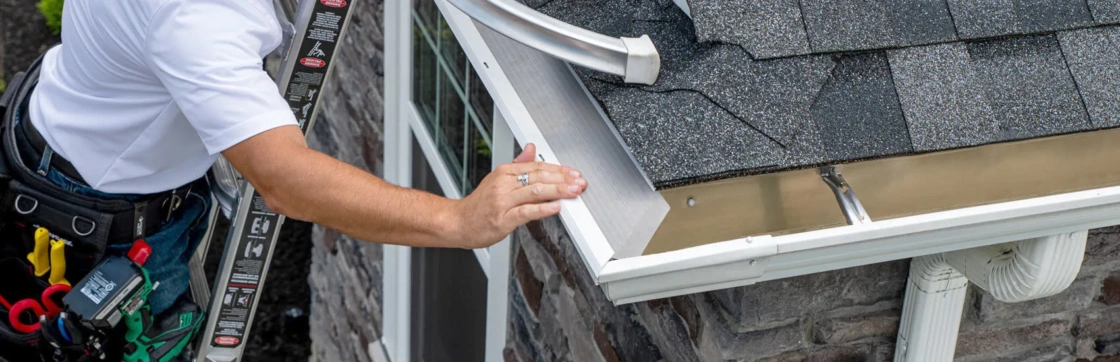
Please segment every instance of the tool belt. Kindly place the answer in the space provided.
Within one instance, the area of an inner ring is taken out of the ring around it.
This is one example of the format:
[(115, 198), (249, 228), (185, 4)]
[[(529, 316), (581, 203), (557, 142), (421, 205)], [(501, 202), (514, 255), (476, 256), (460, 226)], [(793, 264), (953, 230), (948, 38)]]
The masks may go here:
[[(29, 262), (36, 250), (36, 232), (40, 227), (49, 230), (51, 242), (58, 240), (66, 242), (64, 259), (65, 279), (76, 282), (84, 278), (89, 271), (102, 260), (109, 245), (127, 245), (158, 232), (190, 191), (201, 179), (176, 190), (115, 200), (93, 197), (72, 192), (57, 185), (32, 168), (38, 165), (47, 147), (46, 141), (31, 123), (26, 113), (30, 94), (38, 82), (40, 56), (26, 72), (15, 75), (0, 100), (0, 220), (0, 292), (0, 357), (24, 361), (18, 353), (21, 348), (34, 348), (40, 338), (39, 333), (18, 333), (9, 322), (9, 311), (4, 299), (34, 299), (52, 285), (55, 278), (48, 280), (35, 272), (36, 266)], [(59, 155), (50, 156), (50, 167), (76, 181), (83, 181), (75, 167)]]

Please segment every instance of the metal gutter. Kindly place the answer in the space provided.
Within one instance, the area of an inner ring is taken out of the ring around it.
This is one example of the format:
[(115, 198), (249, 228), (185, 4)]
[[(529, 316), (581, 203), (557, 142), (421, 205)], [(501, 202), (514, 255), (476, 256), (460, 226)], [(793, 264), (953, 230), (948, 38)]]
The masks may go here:
[[(646, 214), (666, 201), (652, 190), (595, 104), (586, 97), (586, 92), (565, 63), (514, 41), (478, 23), (457, 8), (448, 5), (451, 0), (435, 0), (447, 20), (519, 144), (536, 143), (540, 160), (563, 163), (583, 170), (594, 187), (576, 200), (564, 200), (560, 217), (594, 281), (602, 287), (609, 300), (622, 304), (747, 285), (754, 283), (907, 258), (975, 248), (1120, 224), (1120, 186), (1094, 187), (1042, 197), (1021, 196), (1008, 201), (900, 217), (876, 217), (873, 222), (774, 236), (768, 235), (738, 238), (649, 255), (634, 254), (634, 245), (625, 242), (635, 235), (628, 227), (649, 228), (657, 213)], [(806, 179), (819, 186), (822, 199), (835, 199), (818, 172), (806, 171)], [(848, 165), (844, 174), (853, 184), (852, 176), (862, 176), (857, 166)]]
[(620, 304), (746, 285), (767, 281), (882, 262), (1066, 233), (1120, 224), (1120, 187), (1104, 188), (926, 214), (782, 236), (744, 238), (659, 254), (611, 261), (600, 271), (598, 280), (610, 300)]
[(447, 0), (453, 5), (474, 19), (493, 30), (518, 42), (563, 60), (600, 71), (623, 76), (627, 83), (653, 84), (657, 79), (660, 68), (660, 58), (655, 46), (647, 35), (637, 38), (611, 37), (577, 27), (544, 15), (518, 2), (510, 0)]

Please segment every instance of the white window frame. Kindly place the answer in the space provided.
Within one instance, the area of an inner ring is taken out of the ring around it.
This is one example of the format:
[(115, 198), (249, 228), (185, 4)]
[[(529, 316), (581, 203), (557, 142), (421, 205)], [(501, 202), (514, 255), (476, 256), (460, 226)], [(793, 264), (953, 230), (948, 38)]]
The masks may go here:
[[(413, 152), (411, 138), (415, 137), (426, 160), (446, 197), (454, 199), (463, 198), (458, 183), (447, 166), (412, 100), (412, 1), (389, 1), (384, 4), (385, 64), (384, 92), (385, 98), (384, 137), (385, 177), (387, 181), (403, 187), (412, 187)], [(383, 320), (381, 340), (370, 344), (369, 352), (374, 361), (399, 362), (411, 360), (411, 252), (409, 247), (385, 245), (383, 253), (383, 297), (382, 310)], [(504, 348), (508, 319), (508, 291), (510, 260), (510, 243), (508, 235), (504, 240), (486, 249), (475, 249), (474, 253), (481, 269), (488, 278), (485, 358), (485, 362), (501, 362)], [(496, 107), (493, 111), (492, 150), (492, 166), (511, 162), (514, 156), (514, 138), (505, 120)], [(436, 0), (442, 12), (446, 7), (442, 0)]]

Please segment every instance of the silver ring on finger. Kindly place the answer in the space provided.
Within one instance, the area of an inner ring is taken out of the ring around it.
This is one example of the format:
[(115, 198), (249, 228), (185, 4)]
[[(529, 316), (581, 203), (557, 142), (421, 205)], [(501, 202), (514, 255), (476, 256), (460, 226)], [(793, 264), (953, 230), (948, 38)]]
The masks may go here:
[(530, 184), (529, 179), (529, 173), (527, 172), (517, 176), (517, 180), (521, 183), (522, 186), (527, 186)]

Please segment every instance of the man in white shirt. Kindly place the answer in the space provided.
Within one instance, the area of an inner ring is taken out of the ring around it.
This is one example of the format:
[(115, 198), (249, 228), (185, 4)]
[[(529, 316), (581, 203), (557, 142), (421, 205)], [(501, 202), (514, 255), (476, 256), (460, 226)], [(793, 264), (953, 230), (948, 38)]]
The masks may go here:
[[(136, 0), (128, 1), (66, 0), (62, 26), (62, 44), (50, 50), (43, 58), (37, 85), (25, 106), (27, 111), (24, 147), (34, 151), (23, 163), (69, 191), (111, 200), (186, 190), (189, 195), (157, 233), (146, 238), (153, 248), (151, 277), (162, 284), (151, 299), (154, 314), (160, 312), (186, 291), (186, 265), (210, 198), (197, 182), (221, 153), (259, 190), (271, 209), (292, 218), (314, 222), (363, 240), (423, 247), (483, 248), (496, 242), (521, 224), (558, 213), (558, 199), (578, 197), (587, 184), (574, 169), (533, 161), (534, 148), (530, 144), (514, 163), (500, 166), (463, 200), (453, 200), (394, 186), (363, 171), (308, 148), (294, 116), (262, 66), (262, 59), (281, 43), (282, 32), (271, 0)], [(527, 174), (528, 183), (518, 179)]]

